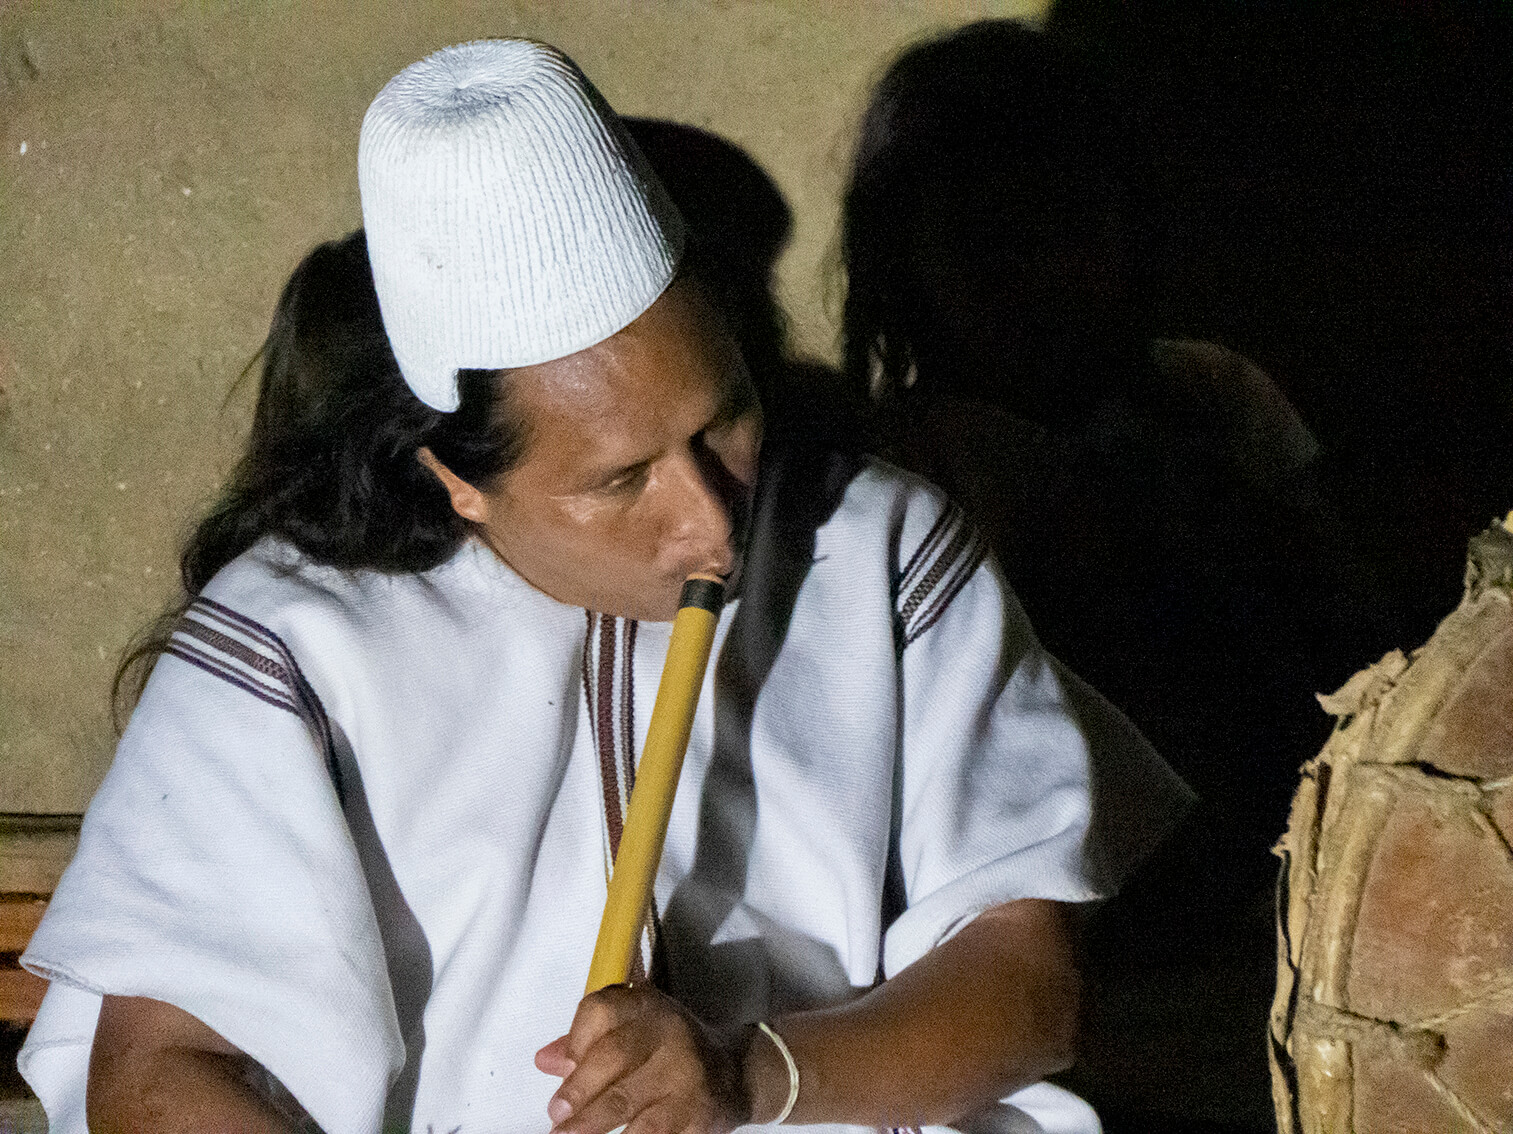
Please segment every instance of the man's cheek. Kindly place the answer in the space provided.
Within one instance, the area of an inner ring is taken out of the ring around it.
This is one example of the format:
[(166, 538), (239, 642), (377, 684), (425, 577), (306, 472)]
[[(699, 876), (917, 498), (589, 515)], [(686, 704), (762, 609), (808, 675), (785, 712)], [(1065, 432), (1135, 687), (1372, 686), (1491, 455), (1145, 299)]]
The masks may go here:
[(602, 525), (620, 508), (618, 504), (603, 497), (589, 494), (575, 494), (552, 498), (559, 523), (566, 529), (588, 529), (596, 525)]

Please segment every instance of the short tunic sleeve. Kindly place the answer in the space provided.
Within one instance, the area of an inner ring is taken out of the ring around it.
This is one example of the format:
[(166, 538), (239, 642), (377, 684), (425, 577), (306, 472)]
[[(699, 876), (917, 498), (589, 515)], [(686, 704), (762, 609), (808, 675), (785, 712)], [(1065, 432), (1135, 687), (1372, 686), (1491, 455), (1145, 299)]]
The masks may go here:
[(896, 590), (902, 679), (901, 784), (896, 845), (904, 889), (904, 909), (885, 933), (884, 973), (891, 977), (990, 906), (1025, 897), (1081, 903), (1108, 896), (1131, 866), (1152, 849), (1191, 802), (1190, 792), (1122, 715), (1043, 650), (996, 563), (961, 510), (945, 503), (923, 535), (905, 531), (905, 556)]
[(159, 661), (82, 828), (78, 851), (21, 963), (54, 983), (22, 1055), (21, 1068), (50, 1114), (55, 1134), (84, 1134), (83, 1090), (101, 995), (150, 997), (176, 1005), (202, 1021), (274, 1074), (329, 1134), (377, 1131), (389, 1082), (404, 1060), (376, 919), (328, 766), (318, 704), (276, 634), (197, 603), (175, 636), (173, 650)]

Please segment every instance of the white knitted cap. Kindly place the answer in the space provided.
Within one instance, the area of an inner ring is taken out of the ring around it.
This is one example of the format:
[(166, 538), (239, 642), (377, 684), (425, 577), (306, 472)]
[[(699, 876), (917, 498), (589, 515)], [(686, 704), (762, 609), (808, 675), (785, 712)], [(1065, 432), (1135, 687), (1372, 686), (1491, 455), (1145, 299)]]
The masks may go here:
[(364, 116), (359, 145), (359, 184), (368, 251), (384, 325), (404, 379), (421, 401), (441, 411), (457, 409), (457, 369), (523, 366), (563, 357), (608, 338), (642, 314), (671, 283), (682, 251), (684, 228), (677, 209), (609, 106), (572, 61), (553, 47), (524, 40), (496, 40), (450, 46), (408, 67), (385, 85)]

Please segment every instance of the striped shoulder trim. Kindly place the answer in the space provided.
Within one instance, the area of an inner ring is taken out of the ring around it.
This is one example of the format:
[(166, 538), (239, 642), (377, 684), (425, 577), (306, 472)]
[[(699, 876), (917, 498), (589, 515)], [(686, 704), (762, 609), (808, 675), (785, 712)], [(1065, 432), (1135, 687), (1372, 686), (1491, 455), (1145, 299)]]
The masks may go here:
[(900, 644), (905, 647), (917, 639), (937, 621), (986, 556), (987, 543), (959, 506), (949, 503), (903, 568), (895, 591), (897, 633)]
[(285, 643), (270, 629), (222, 604), (201, 596), (193, 601), (175, 625), (165, 653), (197, 667), (260, 700), (298, 716), (310, 727), (328, 760), (333, 759), (334, 749), (329, 722), (320, 702)]

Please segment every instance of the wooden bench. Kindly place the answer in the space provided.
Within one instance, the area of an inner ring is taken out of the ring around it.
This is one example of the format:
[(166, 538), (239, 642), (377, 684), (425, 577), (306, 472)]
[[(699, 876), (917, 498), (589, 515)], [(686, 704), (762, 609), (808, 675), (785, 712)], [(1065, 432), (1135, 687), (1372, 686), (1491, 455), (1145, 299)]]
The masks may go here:
[(48, 982), (20, 968), (18, 962), (47, 905), (46, 898), (40, 894), (0, 894), (0, 1022), (27, 1024), (34, 1020)]
[(81, 815), (44, 815), (0, 813), (0, 1022), (27, 1026), (34, 1020), (48, 983), (20, 968), (19, 961), (46, 908), (48, 899), (76, 847)]

